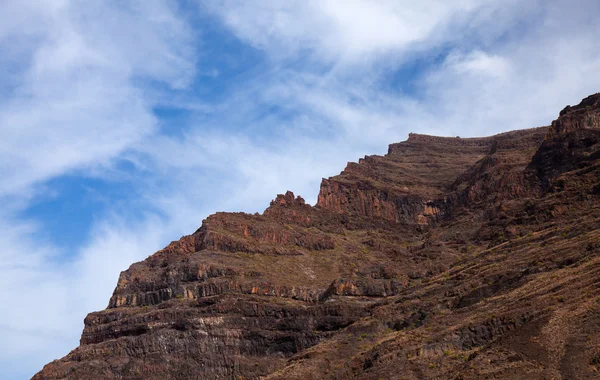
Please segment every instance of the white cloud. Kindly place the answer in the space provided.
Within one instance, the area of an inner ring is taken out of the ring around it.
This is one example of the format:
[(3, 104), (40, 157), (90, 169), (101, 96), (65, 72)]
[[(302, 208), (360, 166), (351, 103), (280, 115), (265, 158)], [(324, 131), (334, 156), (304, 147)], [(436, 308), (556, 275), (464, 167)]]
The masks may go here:
[[(488, 0), (465, 0), (457, 1), (429, 0), (416, 2), (407, 0), (385, 0), (379, 1), (357, 0), (310, 0), (246, 2), (238, 0), (208, 1), (208, 8), (220, 16), (226, 24), (241, 38), (275, 56), (282, 57), (313, 52), (320, 58), (349, 62), (365, 61), (372, 62), (374, 57), (429, 49), (445, 42), (454, 41), (467, 31), (465, 24), (476, 24), (503, 7), (511, 7), (514, 1), (496, 2)], [(494, 28), (487, 28), (489, 33)]]
[(597, 23), (588, 22), (590, 12), (600, 11), (600, 4), (595, 3), (575, 9), (563, 2), (552, 3), (545, 13), (522, 34), (498, 43), (492, 51), (475, 50), (467, 53), (459, 52), (450, 54), (438, 70), (431, 71), (426, 80), (424, 97), (440, 122), (439, 132), (448, 135), (472, 136), (494, 134), (502, 131), (548, 125), (565, 105), (577, 103), (584, 97), (600, 90), (600, 77), (596, 74), (600, 64), (600, 54), (596, 37), (600, 31)]
[(83, 327), (83, 319), (88, 312), (105, 308), (120, 271), (125, 269), (133, 262), (141, 260), (160, 247), (175, 232), (152, 215), (141, 223), (132, 225), (115, 216), (97, 224), (91, 240), (70, 259), (57, 260), (59, 253), (49, 244), (36, 238), (40, 227), (2, 213), (0, 217), (0, 227), (3, 231), (0, 242), (4, 248), (0, 253), (0, 286), (4, 290), (0, 295), (0, 302), (5, 306), (0, 321), (0, 331), (3, 337), (0, 344), (2, 375), (6, 378), (20, 378), (30, 377), (46, 363), (67, 353), (77, 344)]
[(9, 72), (17, 70), (10, 87), (0, 94), (0, 195), (21, 191), (32, 184), (77, 168), (105, 163), (155, 130), (155, 120), (140, 84), (145, 79), (162, 82), (172, 87), (181, 87), (188, 83), (194, 72), (194, 51), (186, 25), (173, 14), (174, 6), (167, 2), (130, 2), (123, 6), (110, 6), (104, 2), (80, 2), (74, 1), (31, 3), (10, 0), (0, 18), (0, 47), (8, 53), (0, 62)]
[(488, 54), (482, 51), (471, 51), (467, 55), (453, 54), (446, 58), (446, 64), (448, 68), (453, 70), (460, 75), (479, 75), (505, 78), (510, 75), (511, 65), (509, 60), (500, 56)]

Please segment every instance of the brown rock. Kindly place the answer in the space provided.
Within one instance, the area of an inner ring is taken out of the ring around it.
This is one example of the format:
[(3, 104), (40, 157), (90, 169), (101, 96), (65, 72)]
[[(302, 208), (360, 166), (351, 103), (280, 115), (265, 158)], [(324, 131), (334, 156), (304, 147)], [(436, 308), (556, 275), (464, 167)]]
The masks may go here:
[(348, 379), (426, 379), (597, 379), (600, 364), (600, 190), (600, 95), (595, 94), (575, 107), (567, 107), (550, 127), (510, 132), (486, 138), (465, 139), (410, 134), (407, 141), (391, 145), (386, 156), (370, 156), (348, 165), (340, 175), (323, 180), (315, 208), (290, 192), (276, 197), (264, 214), (218, 213), (207, 218), (195, 233), (184, 237), (122, 273), (107, 309), (87, 315), (80, 346), (63, 358), (46, 365), (33, 379)]

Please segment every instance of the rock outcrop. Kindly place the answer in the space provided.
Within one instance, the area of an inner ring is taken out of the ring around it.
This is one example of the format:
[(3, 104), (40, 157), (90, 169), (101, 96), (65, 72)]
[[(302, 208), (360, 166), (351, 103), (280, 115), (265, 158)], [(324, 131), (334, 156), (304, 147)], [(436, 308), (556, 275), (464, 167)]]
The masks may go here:
[(408, 141), (390, 145), (386, 156), (369, 156), (349, 165), (337, 176), (323, 180), (315, 207), (290, 192), (277, 196), (263, 214), (218, 213), (207, 218), (195, 233), (181, 238), (122, 273), (107, 309), (87, 315), (79, 347), (63, 358), (46, 365), (33, 379), (414, 379), (571, 379), (598, 378), (600, 369), (600, 133), (600, 93), (584, 99), (578, 106), (565, 108), (551, 126), (511, 132), (484, 138), (435, 137), (410, 133)]

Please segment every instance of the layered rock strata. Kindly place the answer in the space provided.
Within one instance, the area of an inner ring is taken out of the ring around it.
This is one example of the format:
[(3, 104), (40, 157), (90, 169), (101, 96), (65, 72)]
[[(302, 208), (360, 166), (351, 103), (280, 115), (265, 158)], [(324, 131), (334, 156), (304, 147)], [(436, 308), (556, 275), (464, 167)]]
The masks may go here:
[(323, 180), (315, 207), (290, 192), (277, 196), (263, 214), (218, 213), (207, 218), (195, 233), (185, 236), (122, 273), (107, 309), (87, 315), (80, 346), (63, 358), (46, 365), (33, 379), (382, 379), (572, 379), (597, 378), (600, 366), (600, 96), (596, 93), (574, 107), (566, 107), (552, 126), (511, 132), (484, 138), (451, 138), (410, 134), (408, 141), (391, 145), (386, 156), (369, 156), (349, 165), (337, 176)]

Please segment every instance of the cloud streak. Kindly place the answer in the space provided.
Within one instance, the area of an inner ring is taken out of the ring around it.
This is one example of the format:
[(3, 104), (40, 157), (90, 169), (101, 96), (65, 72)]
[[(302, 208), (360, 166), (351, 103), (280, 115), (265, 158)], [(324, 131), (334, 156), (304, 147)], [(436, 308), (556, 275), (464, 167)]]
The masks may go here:
[[(14, 193), (26, 189), (33, 184), (78, 168), (106, 163), (156, 130), (156, 120), (143, 92), (145, 80), (159, 81), (168, 86), (178, 88), (188, 84), (194, 74), (194, 57), (190, 36), (185, 24), (173, 14), (173, 4), (165, 2), (132, 2), (126, 7), (109, 6), (107, 2), (42, 2), (36, 7), (27, 2), (8, 1), (8, 12), (3, 12), (1, 23), (6, 26), (0, 30), (0, 46), (10, 53), (4, 59), (7, 66), (22, 66), (12, 80), (10, 88), (2, 94), (3, 101), (0, 105), (2, 138), (0, 142), (0, 195)], [(15, 41), (22, 42), (25, 46), (14, 48)]]
[[(419, 2), (388, 0), (374, 2), (361, 0), (289, 1), (284, 3), (276, 1), (261, 1), (259, 5), (237, 0), (209, 2), (208, 7), (223, 19), (224, 23), (241, 38), (277, 57), (288, 57), (311, 52), (319, 59), (339, 61), (367, 61), (372, 63), (374, 58), (430, 49), (440, 44), (459, 38), (467, 29), (469, 25), (481, 22), (482, 18), (494, 13), (499, 6), (498, 2), (482, 0), (465, 0), (453, 2), (430, 0)], [(502, 4), (509, 7), (513, 5), (510, 1)]]

